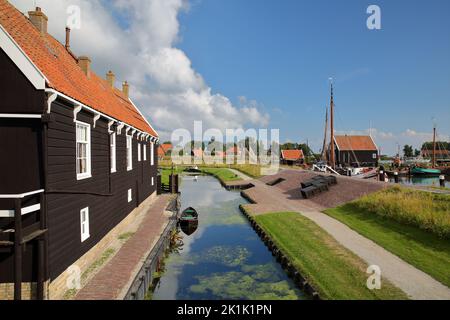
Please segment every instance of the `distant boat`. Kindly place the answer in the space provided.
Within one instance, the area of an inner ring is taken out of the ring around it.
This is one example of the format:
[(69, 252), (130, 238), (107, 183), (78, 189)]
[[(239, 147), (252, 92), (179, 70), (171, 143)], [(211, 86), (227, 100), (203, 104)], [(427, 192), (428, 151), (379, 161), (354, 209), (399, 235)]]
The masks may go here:
[(415, 167), (411, 169), (411, 174), (413, 175), (432, 176), (439, 175), (441, 174), (441, 170), (438, 169), (428, 168)]

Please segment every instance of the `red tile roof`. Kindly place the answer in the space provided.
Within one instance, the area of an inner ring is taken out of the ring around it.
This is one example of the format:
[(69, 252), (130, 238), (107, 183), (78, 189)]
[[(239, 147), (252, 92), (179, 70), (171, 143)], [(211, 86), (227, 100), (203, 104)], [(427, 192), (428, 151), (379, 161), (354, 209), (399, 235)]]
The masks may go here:
[(173, 148), (172, 144), (160, 144), (158, 148), (158, 156), (164, 157), (163, 156), (167, 155), (168, 151), (172, 149), (174, 149)]
[(297, 160), (304, 159), (304, 157), (303, 150), (281, 150), (281, 158), (285, 160), (290, 160), (294, 161)]
[(335, 140), (337, 147), (340, 151), (367, 151), (378, 150), (373, 140), (370, 136), (355, 136), (345, 135), (343, 136), (335, 136)]
[(156, 137), (157, 134), (121, 90), (110, 88), (105, 80), (101, 78), (91, 71), (90, 79), (86, 76), (78, 65), (76, 59), (68, 52), (64, 46), (49, 34), (42, 35), (27, 18), (6, 0), (0, 0), (0, 23), (48, 80), (47, 86), (60, 92), (98, 111)]

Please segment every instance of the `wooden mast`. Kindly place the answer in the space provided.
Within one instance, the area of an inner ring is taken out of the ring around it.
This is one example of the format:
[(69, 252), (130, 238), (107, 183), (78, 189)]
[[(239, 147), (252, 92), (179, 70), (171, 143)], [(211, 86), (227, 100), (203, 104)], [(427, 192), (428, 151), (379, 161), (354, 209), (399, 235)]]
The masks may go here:
[(334, 105), (333, 88), (333, 84), (331, 80), (331, 97), (330, 106), (331, 120), (331, 135), (330, 154), (330, 165), (334, 170), (335, 168), (335, 152), (334, 133)]
[(327, 145), (327, 140), (328, 122), (328, 107), (326, 107), (326, 116), (325, 127), (324, 138), (322, 152), (322, 160), (325, 162), (327, 162), (328, 159), (327, 154), (327, 149), (326, 151)]
[(436, 166), (436, 126), (434, 126), (433, 129), (433, 148), (432, 163), (432, 167), (435, 168)]

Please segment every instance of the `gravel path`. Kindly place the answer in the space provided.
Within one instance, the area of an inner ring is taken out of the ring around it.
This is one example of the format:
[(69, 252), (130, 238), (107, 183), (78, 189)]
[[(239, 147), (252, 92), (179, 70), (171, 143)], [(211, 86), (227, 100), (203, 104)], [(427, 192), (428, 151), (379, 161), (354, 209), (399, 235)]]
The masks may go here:
[[(342, 202), (341, 197), (348, 200), (366, 193), (375, 191), (384, 187), (383, 183), (355, 180), (345, 177), (339, 178), (338, 186), (332, 188), (327, 195), (320, 196), (313, 200), (305, 200), (300, 198), (298, 185), (301, 180), (308, 180), (314, 173), (285, 170), (275, 176), (267, 177), (252, 181), (256, 187), (243, 191), (244, 195), (255, 203), (248, 205), (252, 213), (257, 214), (285, 211), (298, 212), (313, 221), (332, 236), (342, 245), (357, 255), (369, 265), (378, 265), (381, 269), (382, 275), (402, 290), (412, 299), (450, 299), (450, 289), (423, 272), (397, 257), (372, 241), (362, 236), (344, 224), (321, 212), (325, 208), (337, 205)], [(273, 187), (266, 184), (281, 177), (286, 180)], [(291, 188), (296, 185), (296, 192)]]

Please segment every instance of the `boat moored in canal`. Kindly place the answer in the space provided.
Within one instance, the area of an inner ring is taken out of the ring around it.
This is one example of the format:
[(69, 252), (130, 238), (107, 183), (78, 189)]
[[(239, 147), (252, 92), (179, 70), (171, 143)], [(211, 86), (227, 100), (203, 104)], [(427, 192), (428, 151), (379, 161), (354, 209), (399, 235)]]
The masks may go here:
[(411, 169), (411, 173), (412, 175), (421, 176), (438, 176), (441, 174), (441, 170), (433, 168), (426, 168), (418, 167), (414, 167)]

